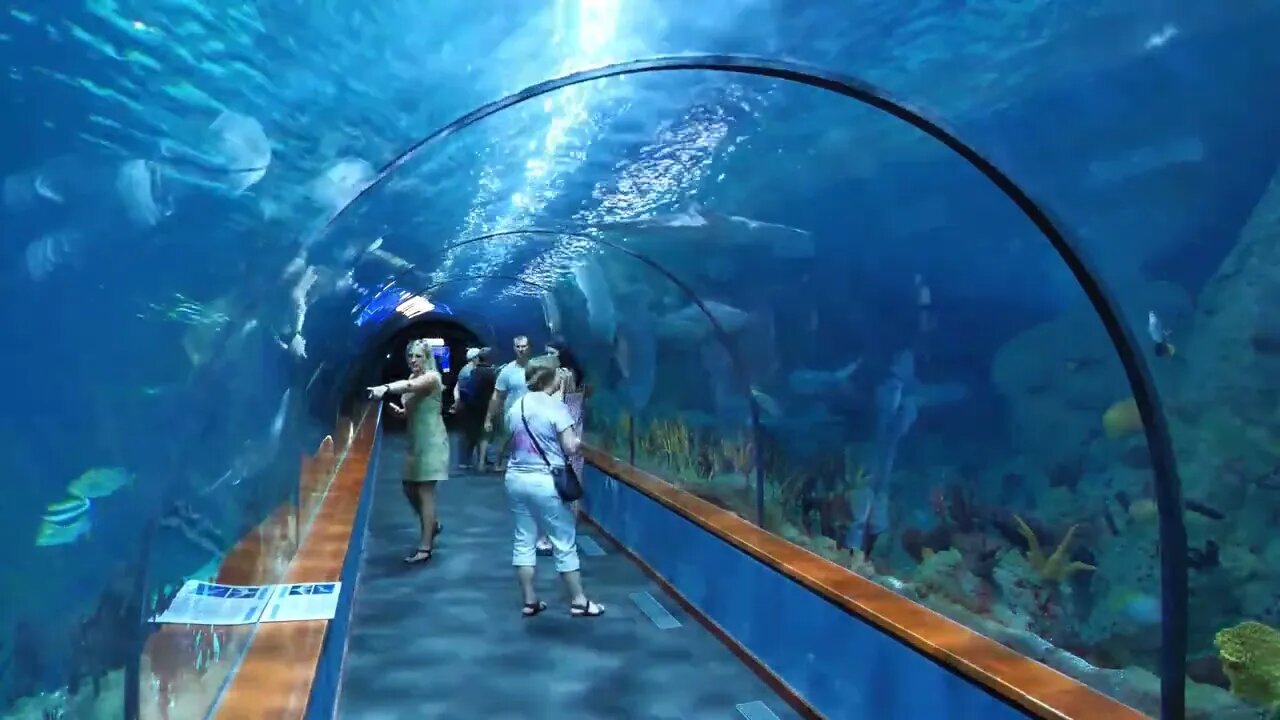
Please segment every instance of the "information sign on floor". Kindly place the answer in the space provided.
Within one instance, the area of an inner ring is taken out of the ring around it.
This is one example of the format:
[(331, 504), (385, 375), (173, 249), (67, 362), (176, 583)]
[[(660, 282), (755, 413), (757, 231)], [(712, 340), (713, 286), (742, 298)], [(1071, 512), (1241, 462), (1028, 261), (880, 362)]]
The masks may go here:
[(283, 585), (276, 586), (276, 590), (261, 618), (261, 622), (280, 622), (310, 620), (330, 620), (335, 618), (341, 583), (332, 583), (314, 583)]
[(263, 622), (280, 622), (310, 620), (331, 620), (335, 616), (341, 583), (311, 583), (253, 586), (223, 585), (187, 580), (164, 613), (152, 618), (152, 622), (172, 624), (235, 625)]
[(236, 625), (257, 623), (274, 590), (274, 586), (239, 586), (223, 585), (194, 581), (187, 581), (164, 612), (153, 618), (153, 622), (175, 624)]

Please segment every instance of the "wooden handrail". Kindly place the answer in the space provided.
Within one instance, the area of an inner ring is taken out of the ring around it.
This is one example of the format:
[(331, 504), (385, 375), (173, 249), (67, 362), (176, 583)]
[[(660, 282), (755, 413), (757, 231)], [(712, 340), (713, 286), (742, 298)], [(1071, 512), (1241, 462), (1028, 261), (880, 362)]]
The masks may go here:
[(759, 527), (734, 514), (599, 449), (585, 446), (586, 461), (604, 472), (858, 618), (865, 620), (903, 643), (1043, 720), (1147, 720), (1147, 716), (1049, 667), (1024, 656), (956, 622)]
[[(237, 670), (220, 699), (215, 720), (301, 720), (304, 716), (323, 647), (328, 620), (260, 624)], [(288, 569), (283, 582), (339, 582), (354, 525), (377, 428), (376, 413), (369, 413), (360, 427), (349, 451), (324, 497), (308, 532)]]

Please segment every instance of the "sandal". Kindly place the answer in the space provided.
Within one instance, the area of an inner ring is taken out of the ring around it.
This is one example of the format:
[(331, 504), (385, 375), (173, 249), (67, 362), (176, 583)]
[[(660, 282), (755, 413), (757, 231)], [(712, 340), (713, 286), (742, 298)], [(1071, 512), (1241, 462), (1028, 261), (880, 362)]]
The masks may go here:
[(574, 603), (570, 605), (570, 612), (573, 617), (597, 617), (604, 614), (605, 607), (588, 599), (586, 603), (580, 604)]
[(433, 551), (431, 548), (418, 548), (414, 554), (403, 559), (406, 564), (418, 564), (427, 562), (432, 559)]
[(546, 610), (548, 607), (544, 601), (537, 601), (532, 603), (525, 603), (522, 610), (523, 617), (527, 618), (532, 617)]

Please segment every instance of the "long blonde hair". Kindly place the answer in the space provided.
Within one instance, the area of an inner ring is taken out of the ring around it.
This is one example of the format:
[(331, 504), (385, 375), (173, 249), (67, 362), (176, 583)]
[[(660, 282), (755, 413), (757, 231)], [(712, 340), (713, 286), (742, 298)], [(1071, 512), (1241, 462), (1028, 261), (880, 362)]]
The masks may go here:
[(437, 364), (429, 342), (425, 338), (422, 338), (411, 341), (406, 348), (406, 360), (416, 351), (422, 350), (424, 358), (423, 367), (423, 372), (439, 372)]

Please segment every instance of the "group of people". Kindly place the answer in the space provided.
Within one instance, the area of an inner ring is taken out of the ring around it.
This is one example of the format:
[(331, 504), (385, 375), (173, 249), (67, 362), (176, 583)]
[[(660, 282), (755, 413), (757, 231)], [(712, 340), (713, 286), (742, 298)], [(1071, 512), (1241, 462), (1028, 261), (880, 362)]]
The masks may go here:
[[(495, 370), (488, 347), (470, 349), (454, 390), (453, 410), (462, 423), (462, 447), (460, 467), (485, 469), (488, 446), (497, 446), (495, 468), (503, 474), (514, 527), (512, 557), (522, 597), (522, 614), (530, 618), (548, 608), (536, 595), (534, 580), (537, 554), (552, 554), (570, 600), (570, 614), (579, 617), (596, 617), (604, 613), (604, 606), (589, 599), (583, 588), (576, 542), (577, 506), (562, 500), (553, 479), (580, 452), (581, 440), (577, 422), (564, 401), (565, 395), (577, 392), (584, 380), (581, 368), (562, 342), (549, 343), (543, 356), (533, 357), (529, 338), (518, 335), (512, 344), (516, 359)], [(369, 396), (378, 401), (389, 395), (401, 398), (401, 404), (390, 403), (391, 411), (407, 418), (409, 441), (403, 489), (420, 523), (421, 541), (404, 562), (414, 564), (430, 561), (442, 526), (436, 518), (436, 484), (449, 476), (449, 441), (443, 418), (444, 381), (428, 343), (420, 339), (408, 345), (409, 378), (368, 388)]]

